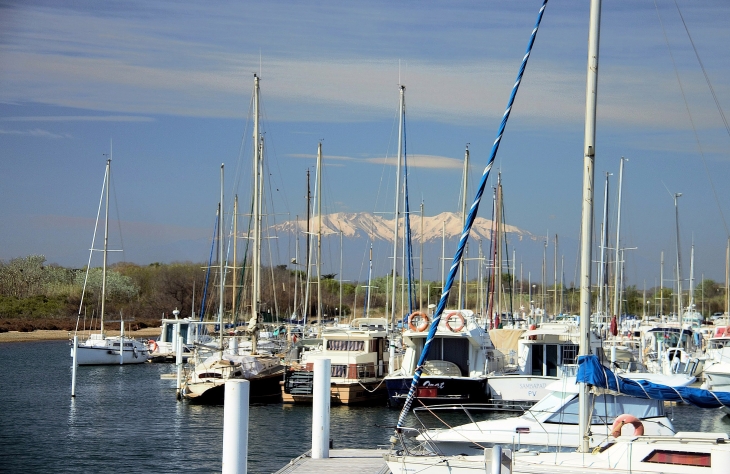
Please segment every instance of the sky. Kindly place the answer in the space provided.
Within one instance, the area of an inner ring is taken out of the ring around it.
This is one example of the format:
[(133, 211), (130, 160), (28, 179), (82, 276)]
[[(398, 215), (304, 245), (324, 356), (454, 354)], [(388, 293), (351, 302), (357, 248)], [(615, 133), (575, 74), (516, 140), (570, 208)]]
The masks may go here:
[[(110, 244), (125, 251), (112, 257), (143, 265), (154, 262), (207, 261), (220, 191), (220, 165), (225, 163), (224, 189), (227, 214), (234, 194), (239, 194), (241, 215), (250, 204), (251, 106), (254, 72), (261, 78), (262, 123), (267, 167), (267, 215), (276, 223), (305, 216), (306, 170), (314, 176), (317, 144), (323, 147), (322, 212), (393, 212), (399, 83), (406, 86), (406, 140), (411, 208), (423, 205), (425, 215), (460, 211), (463, 157), (467, 143), (470, 150), (469, 203), (484, 168), (540, 6), (540, 1), (437, 2), (263, 1), (234, 2), (0, 0), (0, 261), (42, 253), (49, 263), (82, 268), (88, 261), (107, 154), (112, 154), (112, 225), (119, 237), (110, 237)], [(722, 111), (730, 106), (730, 3), (718, 0), (603, 1), (600, 50), (595, 173), (596, 237), (602, 224), (604, 177), (610, 172), (609, 231), (615, 240), (619, 159), (626, 156), (622, 184), (621, 237), (627, 282), (641, 287), (658, 285), (662, 250), (667, 281), (676, 261), (674, 193), (682, 193), (678, 205), (683, 280), (689, 278), (690, 247), (694, 242), (694, 277), (724, 282), (730, 196), (730, 136)], [(578, 242), (580, 231), (589, 1), (551, 0), (547, 7), (489, 182), (490, 190), (501, 171), (507, 223), (536, 235), (559, 235), (561, 242)], [(572, 280), (578, 249), (564, 246), (567, 280)], [(350, 254), (351, 279), (362, 279), (362, 251)], [(293, 251), (291, 244), (278, 251), (275, 263), (288, 263)], [(522, 261), (526, 271), (540, 272), (541, 260)], [(478, 215), (491, 217), (491, 201), (485, 199)]]

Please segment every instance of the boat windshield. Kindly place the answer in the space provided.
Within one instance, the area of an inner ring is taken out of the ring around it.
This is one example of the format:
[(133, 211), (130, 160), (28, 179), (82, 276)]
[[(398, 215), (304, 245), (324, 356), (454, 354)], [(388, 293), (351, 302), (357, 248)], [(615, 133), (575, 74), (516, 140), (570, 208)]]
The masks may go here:
[[(610, 424), (618, 416), (625, 413), (633, 415), (641, 419), (664, 416), (663, 402), (659, 400), (641, 399), (623, 395), (600, 394), (592, 397), (592, 419), (591, 424)], [(579, 424), (578, 409), (579, 404), (577, 394), (563, 406), (547, 418), (545, 422), (552, 423)]]

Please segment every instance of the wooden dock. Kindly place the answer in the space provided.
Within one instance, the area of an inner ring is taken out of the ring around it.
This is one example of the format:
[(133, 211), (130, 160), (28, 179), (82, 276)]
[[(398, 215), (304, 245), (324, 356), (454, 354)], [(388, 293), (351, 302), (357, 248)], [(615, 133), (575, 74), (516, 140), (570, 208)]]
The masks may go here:
[(327, 474), (331, 473), (364, 474), (386, 474), (390, 473), (383, 456), (388, 450), (364, 449), (329, 449), (329, 459), (312, 459), (310, 451), (294, 459), (287, 465), (274, 474)]

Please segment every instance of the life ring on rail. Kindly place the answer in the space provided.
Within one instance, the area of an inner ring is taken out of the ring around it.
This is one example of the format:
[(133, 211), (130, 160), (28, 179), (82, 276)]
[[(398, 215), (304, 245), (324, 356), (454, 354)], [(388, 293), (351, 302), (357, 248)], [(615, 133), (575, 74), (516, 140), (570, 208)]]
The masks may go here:
[(157, 352), (159, 348), (157, 343), (155, 340), (150, 339), (148, 342), (149, 353)]
[[(445, 323), (446, 327), (452, 332), (460, 332), (464, 327), (466, 322), (464, 317), (461, 313), (457, 312), (451, 312), (446, 316)], [(451, 326), (451, 319), (455, 315), (459, 320), (459, 324), (456, 328)]]
[[(529, 327), (529, 330), (532, 331), (537, 329), (536, 325), (535, 324), (531, 324)], [(527, 338), (530, 340), (537, 340), (537, 335), (532, 335)]]
[(639, 419), (632, 415), (628, 414), (622, 414), (617, 417), (612, 425), (611, 434), (614, 438), (620, 437), (622, 427), (626, 424), (631, 424), (634, 428), (633, 436), (642, 436), (644, 433), (644, 428), (643, 424)]
[[(423, 332), (428, 328), (430, 320), (427, 314), (422, 312), (414, 312), (409, 316), (408, 321), (408, 325), (411, 330), (419, 332)], [(417, 327), (414, 325), (413, 321), (417, 316), (421, 318), (421, 323)]]

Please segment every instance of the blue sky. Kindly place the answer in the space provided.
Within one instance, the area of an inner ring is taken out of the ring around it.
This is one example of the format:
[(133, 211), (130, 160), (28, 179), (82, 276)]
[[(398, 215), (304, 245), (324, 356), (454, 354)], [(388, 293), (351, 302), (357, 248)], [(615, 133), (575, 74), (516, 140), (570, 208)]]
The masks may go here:
[[(324, 140), (324, 212), (391, 212), (399, 82), (406, 85), (407, 131), (412, 206), (423, 200), (426, 215), (458, 210), (464, 145), (470, 143), (472, 190), (484, 166), (539, 7), (540, 1), (436, 2), (289, 2), (41, 1), (0, 1), (0, 260), (41, 253), (52, 263), (83, 267), (88, 257), (105, 159), (113, 140), (113, 187), (126, 260), (137, 263), (207, 260), (219, 187), (219, 165), (226, 162), (226, 196), (247, 196), (251, 125), (248, 117), (254, 73), (260, 73), (266, 152), (271, 182), (269, 212), (281, 221), (304, 215), (305, 169), (313, 169), (317, 143)], [(605, 171), (612, 173), (610, 206), (613, 214), (620, 156), (630, 159), (625, 167), (622, 219), (622, 247), (627, 247), (627, 280), (653, 287), (659, 276), (659, 254), (665, 250), (665, 275), (671, 274), (675, 248), (673, 192), (684, 193), (679, 202), (684, 278), (689, 278), (689, 244), (695, 241), (695, 276), (723, 281), (730, 194), (730, 139), (673, 1), (614, 1), (603, 4), (597, 126), (596, 214), (600, 226)], [(579, 239), (588, 1), (550, 1), (496, 163), (503, 174), (507, 222), (535, 234), (556, 233), (566, 241)], [(730, 105), (729, 75), (730, 5), (726, 1), (677, 1), (721, 108)], [(541, 261), (525, 262), (525, 271), (539, 272)], [(576, 255), (566, 255), (566, 275), (575, 261)], [(281, 249), (281, 263), (288, 261), (288, 249)], [(489, 218), (490, 203), (479, 214)]]

